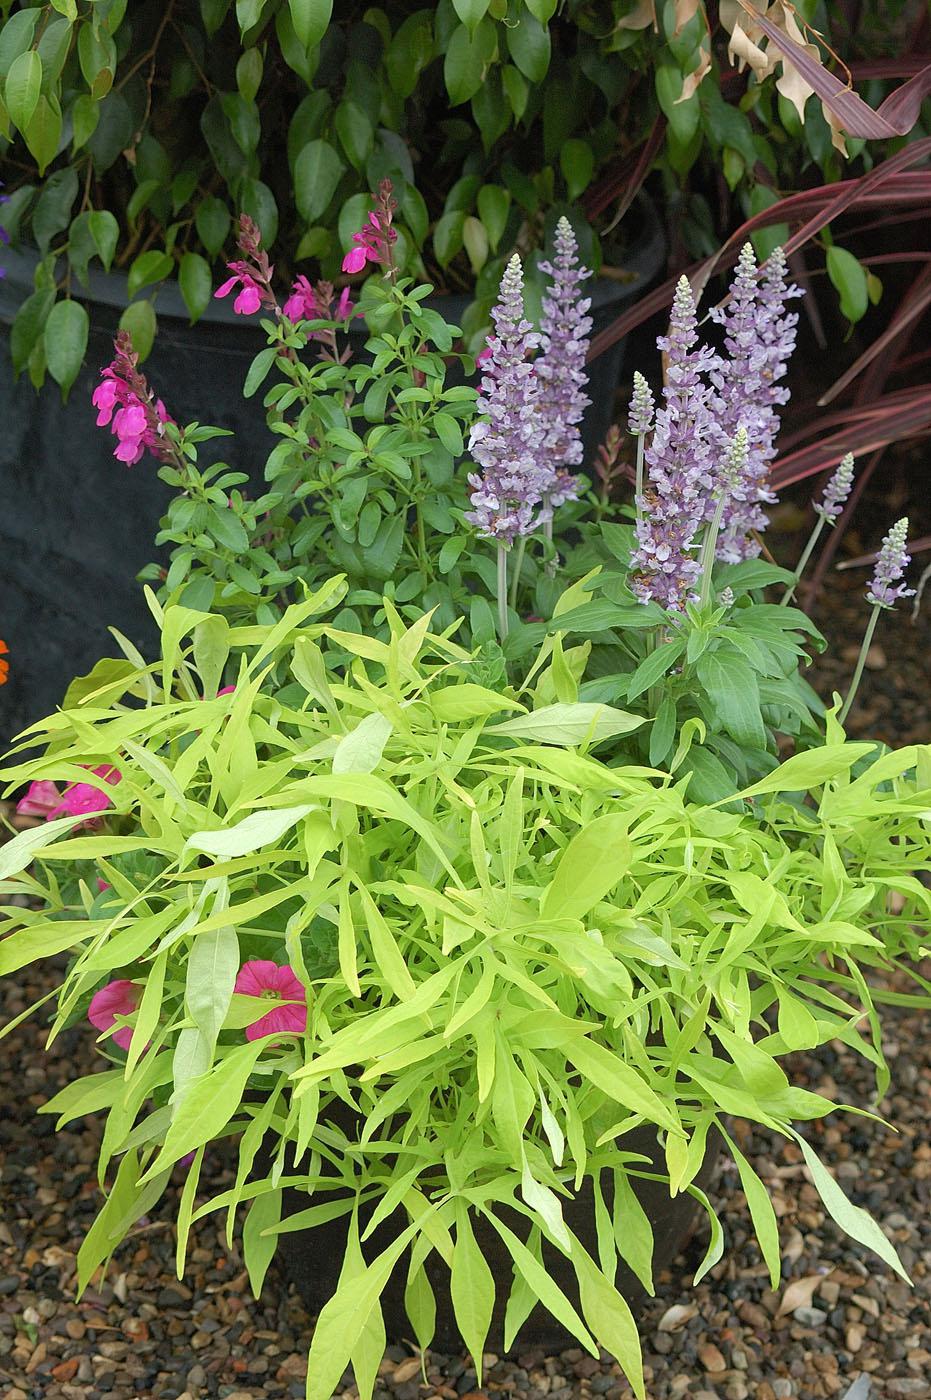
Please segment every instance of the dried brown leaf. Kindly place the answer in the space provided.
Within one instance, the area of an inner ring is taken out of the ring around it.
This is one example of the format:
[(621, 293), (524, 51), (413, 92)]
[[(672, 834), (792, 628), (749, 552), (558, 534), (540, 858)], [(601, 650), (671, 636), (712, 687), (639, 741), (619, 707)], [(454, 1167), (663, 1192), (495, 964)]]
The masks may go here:
[(824, 1275), (816, 1274), (793, 1280), (786, 1288), (781, 1298), (777, 1315), (786, 1315), (791, 1313), (797, 1308), (810, 1306), (815, 1292), (824, 1279)]

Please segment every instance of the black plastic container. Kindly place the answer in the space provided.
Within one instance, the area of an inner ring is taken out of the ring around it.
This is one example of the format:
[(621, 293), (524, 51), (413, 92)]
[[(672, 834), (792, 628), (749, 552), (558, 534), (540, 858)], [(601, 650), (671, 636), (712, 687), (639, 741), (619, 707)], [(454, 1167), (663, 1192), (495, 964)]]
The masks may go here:
[[(0, 280), (0, 600), (0, 634), (10, 649), (10, 682), (0, 690), (0, 747), (26, 725), (54, 710), (74, 676), (85, 674), (101, 656), (118, 654), (106, 627), (115, 625), (149, 655), (156, 644), (156, 632), (135, 575), (158, 555), (152, 543), (169, 495), (148, 455), (130, 469), (113, 459), (110, 432), (96, 427), (90, 400), (101, 368), (112, 359), (112, 339), (127, 299), (125, 277), (92, 271), (85, 301), (91, 320), (88, 359), (65, 404), (51, 381), (37, 394), (25, 375), (14, 383), (9, 354), (9, 324), (32, 287), (37, 254), (4, 250), (5, 279)], [(178, 422), (196, 420), (233, 430), (237, 437), (205, 444), (204, 455), (222, 456), (260, 485), (266, 458), (275, 440), (266, 429), (260, 403), (242, 399), (241, 389), (250, 361), (266, 340), (255, 324), (234, 315), (230, 300), (212, 302), (200, 321), (192, 327), (177, 288), (168, 285), (157, 293), (159, 332), (144, 371)], [(654, 206), (644, 198), (629, 217), (640, 222), (624, 260), (630, 281), (598, 280), (592, 290), (595, 332), (603, 328), (656, 278), (664, 257), (666, 241)], [(611, 422), (624, 353), (622, 340), (591, 364), (591, 402), (584, 429), (586, 448), (592, 452)], [(433, 303), (452, 323), (461, 316), (469, 297), (437, 297)]]
[[(276, 1258), (284, 1277), (293, 1283), (315, 1316), (335, 1291), (346, 1247), (348, 1215), (308, 1230), (282, 1233)], [(688, 1192), (671, 1198), (665, 1182), (637, 1179), (631, 1183), (654, 1231), (653, 1276), (670, 1266), (687, 1245), (702, 1207)], [(512, 1280), (512, 1260), (498, 1232), (483, 1217), (472, 1216), (473, 1233), (495, 1279), (496, 1297), (486, 1349), (499, 1354), (503, 1352), (505, 1311)], [(436, 1300), (436, 1331), (432, 1347), (443, 1354), (466, 1351), (454, 1319), (449, 1287), (450, 1271), (434, 1251), (425, 1266)], [(380, 1298), (389, 1342), (414, 1341), (404, 1306), (408, 1255), (405, 1251)], [(535, 1346), (554, 1353), (578, 1343), (544, 1308), (537, 1306), (522, 1327), (515, 1346)], [(563, 1218), (594, 1260), (598, 1255), (592, 1184), (588, 1178), (573, 1199), (563, 1202)], [(653, 1129), (645, 1125), (623, 1136), (623, 1151), (642, 1154), (651, 1164), (641, 1163), (642, 1169), (664, 1172), (664, 1158)], [(543, 1257), (546, 1271), (579, 1310), (578, 1287), (570, 1260), (544, 1240)], [(369, 1261), (391, 1244), (408, 1222), (407, 1213), (400, 1209), (378, 1226), (361, 1248)], [(636, 1314), (648, 1295), (637, 1277), (622, 1263), (614, 1281)], [(707, 1190), (716, 1172), (722, 1140), (717, 1136), (709, 1139), (707, 1155), (695, 1183)], [(291, 1189), (285, 1191), (283, 1217), (307, 1207), (307, 1197)], [(526, 1241), (528, 1221), (512, 1210), (501, 1217), (513, 1232)], [(614, 1203), (611, 1175), (605, 1171), (601, 1185), (609, 1211)], [(375, 1206), (360, 1210), (360, 1233)]]

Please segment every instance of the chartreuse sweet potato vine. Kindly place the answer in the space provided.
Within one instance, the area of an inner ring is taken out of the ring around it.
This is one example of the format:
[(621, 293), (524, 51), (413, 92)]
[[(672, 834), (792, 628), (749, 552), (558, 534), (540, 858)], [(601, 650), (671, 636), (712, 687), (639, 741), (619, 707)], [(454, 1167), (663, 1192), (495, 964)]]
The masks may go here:
[[(1, 891), (33, 902), (9, 908), (0, 971), (9, 974), (48, 955), (71, 954), (50, 1036), (84, 1015), (93, 992), (115, 977), (133, 981), (138, 1005), (100, 1038), (113, 1067), (73, 1082), (45, 1106), (64, 1123), (90, 1111), (107, 1112), (99, 1169), (107, 1199), (78, 1256), (81, 1288), (161, 1195), (174, 1163), (194, 1152), (178, 1214), (178, 1271), (193, 1220), (220, 1210), (230, 1230), (242, 1209), (245, 1260), (258, 1290), (280, 1231), (345, 1214), (353, 1221), (339, 1290), (322, 1311), (311, 1347), (308, 1396), (327, 1400), (351, 1360), (362, 1394), (370, 1396), (385, 1337), (378, 1297), (396, 1261), (407, 1255), (410, 1327), (423, 1347), (431, 1342), (434, 1308), (424, 1262), (435, 1250), (450, 1268), (457, 1322), (479, 1367), (495, 1288), (472, 1226), (487, 1217), (514, 1258), (509, 1338), (539, 1299), (590, 1350), (605, 1346), (644, 1396), (636, 1325), (613, 1280), (619, 1255), (649, 1282), (652, 1234), (633, 1206), (603, 1215), (596, 1260), (564, 1222), (562, 1206), (587, 1178), (628, 1203), (640, 1160), (625, 1151), (625, 1137), (640, 1123), (656, 1127), (672, 1192), (693, 1191), (709, 1213), (713, 1230), (702, 1273), (723, 1253), (722, 1227), (695, 1181), (713, 1131), (737, 1115), (798, 1140), (828, 1213), (900, 1273), (894, 1249), (869, 1215), (849, 1202), (794, 1125), (829, 1114), (834, 1104), (791, 1083), (780, 1059), (838, 1038), (865, 1056), (887, 1082), (868, 975), (916, 955), (930, 896), (915, 875), (931, 857), (931, 746), (883, 754), (875, 745), (849, 742), (830, 716), (824, 743), (786, 761), (726, 807), (690, 803), (680, 753), (669, 774), (624, 763), (617, 737), (646, 721), (605, 705), (549, 700), (546, 668), (533, 691), (496, 693), (470, 679), (468, 654), (423, 620), (408, 628), (391, 609), (388, 641), (338, 631), (322, 619), (345, 592), (337, 581), (290, 608), (276, 625), (228, 629), (223, 620), (174, 606), (162, 615), (162, 662), (125, 668), (27, 736), (48, 742), (44, 756), (6, 769), (5, 780), (78, 779), (86, 768), (117, 761), (113, 816), (75, 837), (72, 815), (18, 834), (0, 852)], [(246, 1038), (269, 1002), (233, 992), (238, 969), (252, 957), (291, 964), (307, 997), (306, 1034)], [(731, 1143), (761, 1250), (776, 1284), (780, 1260), (775, 1213), (759, 1176)], [(197, 1198), (203, 1149), (220, 1136), (239, 1144), (236, 1185), (213, 1200)], [(410, 1222), (384, 1252), (365, 1261), (357, 1240), (359, 1206), (375, 1204), (377, 1221), (401, 1206)], [(579, 1301), (570, 1301), (541, 1263), (543, 1239), (572, 1260)], [(231, 646), (242, 661), (233, 693), (214, 694)], [(307, 1210), (281, 1221), (282, 1188), (306, 1192)], [(353, 656), (340, 680), (324, 659), (333, 649)], [(112, 1045), (116, 1027), (132, 1029), (126, 1052)]]

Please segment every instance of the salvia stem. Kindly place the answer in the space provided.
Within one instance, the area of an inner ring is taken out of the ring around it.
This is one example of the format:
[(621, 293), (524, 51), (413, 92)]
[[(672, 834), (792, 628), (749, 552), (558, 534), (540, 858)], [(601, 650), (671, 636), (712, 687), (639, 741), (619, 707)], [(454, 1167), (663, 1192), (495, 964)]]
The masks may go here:
[(500, 542), (497, 547), (497, 595), (500, 639), (503, 643), (508, 634), (508, 602), (507, 591), (508, 587), (507, 570), (507, 548)]
[(702, 577), (700, 597), (700, 605), (704, 609), (710, 601), (715, 551), (725, 506), (725, 494), (723, 490), (718, 496), (715, 505), (714, 514), (705, 531), (700, 554), (700, 566)]
[(824, 517), (819, 515), (796, 567), (794, 580), (787, 588), (780, 605), (785, 607), (790, 603), (799, 584), (826, 522)]
[[(553, 543), (553, 523), (552, 514), (544, 523), (544, 537), (551, 547)], [(552, 557), (547, 559), (545, 566), (545, 571), (548, 577), (555, 577), (556, 571), (556, 559), (554, 553)], [(521, 549), (523, 548), (523, 540), (520, 541)]]
[(864, 635), (851, 684), (839, 715), (839, 721), (843, 724), (850, 710), (856, 695), (861, 679), (879, 615), (882, 610), (881, 604), (874, 604)]
[(516, 554), (510, 586), (509, 601), (510, 606), (515, 612), (517, 609), (517, 598), (526, 543), (526, 536), (520, 536), (517, 542)]
[(637, 436), (635, 490), (635, 517), (638, 524), (641, 519), (644, 473), (645, 433)]

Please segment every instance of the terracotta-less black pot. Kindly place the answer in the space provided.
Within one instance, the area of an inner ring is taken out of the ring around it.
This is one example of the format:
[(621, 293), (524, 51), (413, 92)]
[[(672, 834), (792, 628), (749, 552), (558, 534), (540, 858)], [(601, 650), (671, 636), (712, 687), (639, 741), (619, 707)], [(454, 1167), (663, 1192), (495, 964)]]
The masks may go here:
[[(277, 1259), (286, 1277), (294, 1284), (315, 1315), (335, 1292), (346, 1246), (348, 1216), (308, 1230), (281, 1234)], [(688, 1193), (671, 1198), (665, 1183), (641, 1179), (633, 1180), (635, 1192), (651, 1224), (654, 1236), (654, 1277), (671, 1264), (687, 1244), (701, 1207)], [(481, 1217), (471, 1217), (476, 1240), (496, 1280), (496, 1300), (486, 1349), (501, 1355), (503, 1350), (505, 1309), (512, 1281), (512, 1261), (497, 1231)], [(435, 1350), (454, 1354), (466, 1349), (455, 1323), (446, 1266), (434, 1252), (425, 1265), (437, 1302)], [(405, 1254), (394, 1271), (381, 1298), (388, 1341), (414, 1341), (404, 1304), (408, 1262)], [(554, 1352), (576, 1343), (569, 1333), (544, 1309), (538, 1306), (523, 1325), (514, 1346), (535, 1346)], [(565, 1221), (595, 1260), (598, 1255), (591, 1179), (587, 1179), (573, 1199), (562, 1203)], [(578, 1309), (578, 1291), (571, 1262), (544, 1240), (543, 1258), (548, 1273)], [(644, 1170), (665, 1170), (654, 1130), (645, 1126), (624, 1136), (624, 1150), (648, 1157), (653, 1165), (640, 1164)], [(383, 1222), (363, 1245), (363, 1252), (370, 1260), (387, 1247), (409, 1221), (401, 1209)], [(616, 1285), (635, 1311), (647, 1295), (638, 1278), (622, 1263), (615, 1278)], [(695, 1184), (706, 1190), (714, 1175), (720, 1152), (720, 1139), (709, 1139), (707, 1156)], [(529, 1222), (513, 1210), (501, 1216), (513, 1233), (526, 1240)], [(306, 1208), (308, 1198), (290, 1189), (285, 1192), (284, 1216)], [(602, 1187), (609, 1211), (614, 1201), (611, 1174), (604, 1172)], [(374, 1207), (359, 1213), (362, 1232)]]
[[(0, 634), (10, 649), (10, 680), (0, 691), (0, 748), (25, 725), (53, 711), (73, 677), (87, 672), (101, 656), (118, 654), (106, 628), (113, 624), (151, 655), (158, 639), (135, 574), (160, 555), (152, 543), (171, 494), (148, 456), (132, 469), (114, 461), (109, 431), (96, 427), (90, 400), (101, 367), (112, 359), (112, 339), (127, 298), (125, 277), (91, 272), (88, 293), (76, 288), (91, 316), (88, 357), (65, 405), (51, 381), (37, 394), (25, 375), (14, 383), (9, 354), (9, 325), (32, 286), (37, 254), (3, 249), (6, 274), (0, 284)], [(145, 371), (178, 422), (196, 420), (233, 430), (236, 437), (204, 444), (204, 460), (224, 459), (248, 474), (258, 495), (266, 458), (276, 439), (267, 431), (259, 402), (243, 400), (241, 389), (252, 357), (266, 344), (263, 332), (232, 312), (231, 300), (213, 301), (200, 321), (192, 327), (177, 288), (165, 285), (157, 294), (159, 332)], [(595, 332), (609, 325), (626, 303), (643, 292), (659, 272), (665, 252), (665, 238), (654, 205), (644, 199), (627, 218), (641, 221), (623, 261), (631, 276), (628, 282), (599, 280), (592, 290)], [(591, 405), (584, 427), (589, 456), (609, 427), (624, 351), (622, 340), (591, 364)], [(471, 297), (437, 297), (433, 303), (452, 323), (460, 318)]]

